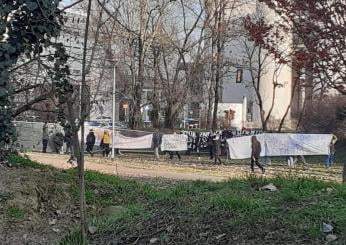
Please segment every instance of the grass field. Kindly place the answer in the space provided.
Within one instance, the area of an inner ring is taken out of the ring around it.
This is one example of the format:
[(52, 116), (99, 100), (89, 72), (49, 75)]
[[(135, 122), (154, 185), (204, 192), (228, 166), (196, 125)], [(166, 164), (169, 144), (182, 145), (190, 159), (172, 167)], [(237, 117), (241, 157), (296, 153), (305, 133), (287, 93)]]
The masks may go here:
[[(330, 182), (324, 182), (314, 179), (290, 177), (261, 178), (251, 177), (240, 179), (233, 179), (225, 182), (215, 183), (201, 181), (189, 182), (171, 182), (167, 180), (132, 180), (114, 177), (94, 172), (86, 172), (86, 193), (90, 225), (96, 227), (96, 232), (89, 236), (89, 244), (247, 244), (325, 244), (326, 235), (321, 230), (322, 222), (332, 224), (338, 239), (334, 244), (346, 244), (346, 185)], [(19, 167), (36, 168), (43, 172), (50, 171), (53, 183), (71, 183), (68, 192), (72, 201), (70, 205), (77, 205), (78, 201), (77, 175), (76, 170), (68, 170), (62, 171), (43, 166), (26, 159), (15, 157), (10, 160)], [(70, 232), (61, 240), (60, 244), (79, 244), (77, 227), (71, 226)], [(262, 191), (258, 188), (272, 182), (279, 190), (275, 192)], [(8, 214), (19, 218), (22, 213), (12, 208)]]

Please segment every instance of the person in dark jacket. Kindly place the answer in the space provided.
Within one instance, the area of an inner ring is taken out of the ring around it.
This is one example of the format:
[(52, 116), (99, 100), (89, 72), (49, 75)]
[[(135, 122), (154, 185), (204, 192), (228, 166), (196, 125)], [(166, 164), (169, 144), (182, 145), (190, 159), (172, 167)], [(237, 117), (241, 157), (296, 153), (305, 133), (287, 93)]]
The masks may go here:
[(73, 138), (72, 129), (70, 125), (68, 124), (66, 124), (64, 128), (65, 133), (64, 140), (66, 144), (66, 149), (65, 154), (70, 154), (70, 158), (68, 159), (67, 163), (71, 163), (69, 164), (74, 165), (75, 157), (73, 145)]
[(95, 144), (95, 135), (93, 129), (90, 129), (90, 130), (87, 136), (86, 141), (86, 150), (92, 157), (93, 155), (93, 148)]
[(219, 135), (215, 135), (217, 136), (214, 136), (213, 141), (213, 150), (214, 164), (218, 164), (217, 163), (218, 160), (220, 165), (221, 163), (221, 158), (220, 160), (221, 152), (221, 140)]
[(209, 153), (210, 159), (213, 159), (213, 138), (215, 135), (211, 133), (210, 133), (208, 137), (208, 142), (207, 142), (209, 150)]
[(72, 149), (72, 131), (70, 126), (68, 125), (64, 128), (65, 132), (64, 141), (66, 144), (66, 149), (65, 154), (69, 154), (70, 152), (72, 155), (73, 150)]
[(261, 145), (259, 141), (258, 141), (256, 136), (252, 136), (251, 139), (251, 145), (252, 149), (251, 158), (251, 169), (254, 174), (254, 167), (255, 163), (261, 170), (263, 175), (265, 172), (265, 171), (264, 167), (260, 164), (258, 160), (259, 160), (260, 155), (261, 151)]
[(194, 140), (195, 148), (196, 151), (198, 156), (198, 160), (200, 160), (200, 155), (201, 139), (200, 132), (196, 132), (196, 136)]
[(335, 150), (335, 145), (338, 139), (337, 138), (334, 134), (332, 138), (332, 139), (329, 145), (329, 154), (327, 158), (325, 166), (328, 168), (333, 166), (335, 159), (336, 148)]
[[(180, 161), (181, 159), (181, 157), (178, 151), (169, 151), (170, 159), (172, 160), (175, 153)], [(175, 130), (174, 132), (173, 130), (173, 134), (176, 134)]]
[(61, 132), (57, 132), (54, 137), (53, 140), (54, 145), (56, 153), (59, 154), (60, 154), (61, 149), (63, 145), (64, 140), (64, 136)]
[(159, 156), (159, 148), (162, 142), (162, 135), (160, 134), (158, 130), (157, 129), (153, 135), (153, 145), (154, 153), (157, 159), (161, 158)]
[(49, 136), (48, 125), (46, 121), (43, 126), (42, 138), (43, 152), (44, 153), (46, 153), (47, 152), (47, 148), (49, 140)]

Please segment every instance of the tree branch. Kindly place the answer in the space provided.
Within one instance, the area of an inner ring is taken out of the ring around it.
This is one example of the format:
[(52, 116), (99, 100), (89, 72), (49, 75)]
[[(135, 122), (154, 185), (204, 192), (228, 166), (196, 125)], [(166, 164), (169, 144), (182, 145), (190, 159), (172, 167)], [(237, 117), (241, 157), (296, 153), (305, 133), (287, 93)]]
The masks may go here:
[(30, 101), (24, 105), (16, 109), (12, 115), (13, 118), (17, 117), (17, 116), (26, 111), (31, 110), (32, 106), (38, 103), (46, 100), (51, 96), (54, 94), (52, 90), (51, 92), (50, 92), (43, 94), (42, 94), (38, 97)]

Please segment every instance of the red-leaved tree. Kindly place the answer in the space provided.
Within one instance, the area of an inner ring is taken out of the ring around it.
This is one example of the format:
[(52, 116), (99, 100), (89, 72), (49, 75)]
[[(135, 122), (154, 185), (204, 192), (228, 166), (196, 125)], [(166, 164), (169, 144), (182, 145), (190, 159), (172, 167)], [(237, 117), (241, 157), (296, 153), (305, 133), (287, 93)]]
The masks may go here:
[[(259, 0), (264, 3), (279, 16), (274, 22), (268, 23), (262, 21), (253, 20), (248, 17), (245, 25), (254, 41), (262, 44), (279, 59), (295, 64), (300, 67), (304, 67), (314, 79), (314, 83), (319, 83), (323, 86), (335, 89), (345, 96), (346, 92), (346, 31), (346, 2), (338, 0), (325, 0), (321, 1), (309, 0)], [(290, 36), (293, 34), (291, 49), (281, 49), (276, 44), (278, 40), (282, 40)]]
[[(346, 2), (339, 0), (323, 0), (319, 1), (313, 0), (260, 0), (279, 17), (269, 22), (252, 19), (249, 15), (245, 22), (245, 27), (255, 43), (264, 47), (283, 63), (291, 64), (294, 69), (299, 69), (299, 73), (304, 72), (311, 77), (312, 84), (309, 86), (325, 87), (339, 91), (342, 95), (346, 95)], [(286, 39), (290, 44), (290, 48), (281, 48), (276, 43)], [(346, 183), (346, 164), (343, 173), (343, 179)]]

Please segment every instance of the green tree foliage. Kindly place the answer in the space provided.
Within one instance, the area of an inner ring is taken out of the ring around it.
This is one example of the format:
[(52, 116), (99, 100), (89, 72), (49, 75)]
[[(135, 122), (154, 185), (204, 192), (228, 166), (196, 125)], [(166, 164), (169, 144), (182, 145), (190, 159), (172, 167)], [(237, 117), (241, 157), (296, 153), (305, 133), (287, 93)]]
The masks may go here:
[(36, 57), (49, 48), (56, 49), (55, 54), (48, 61), (55, 62), (53, 71), (60, 71), (55, 75), (51, 75), (57, 80), (64, 77), (60, 72), (66, 72), (66, 65), (67, 57), (61, 44), (57, 44), (52, 41), (60, 34), (63, 23), (62, 13), (58, 8), (59, 0), (0, 0), (0, 94), (0, 146), (14, 139), (15, 131), (11, 121), (12, 120), (13, 90), (9, 78), (9, 69), (17, 63), (19, 57), (24, 56), (29, 60)]

